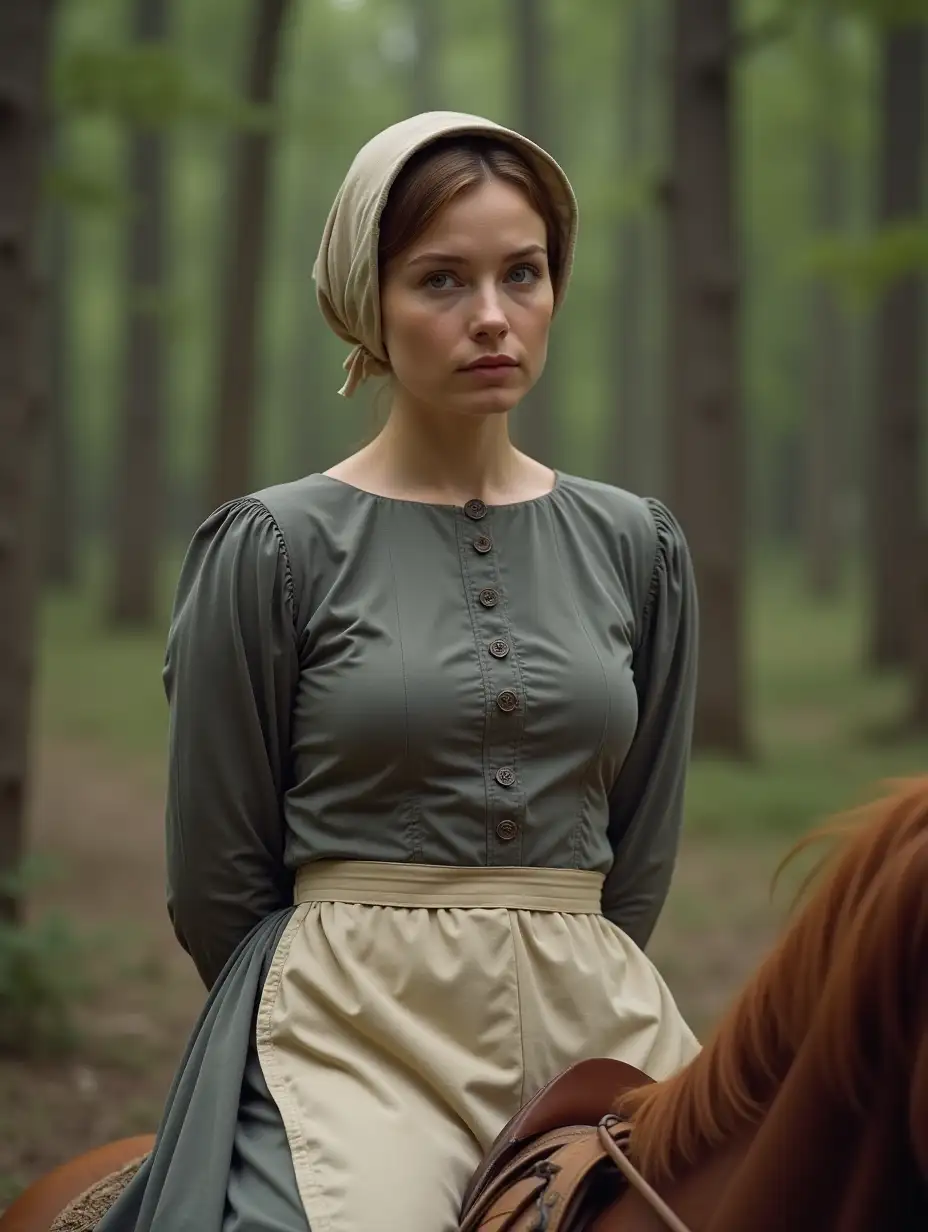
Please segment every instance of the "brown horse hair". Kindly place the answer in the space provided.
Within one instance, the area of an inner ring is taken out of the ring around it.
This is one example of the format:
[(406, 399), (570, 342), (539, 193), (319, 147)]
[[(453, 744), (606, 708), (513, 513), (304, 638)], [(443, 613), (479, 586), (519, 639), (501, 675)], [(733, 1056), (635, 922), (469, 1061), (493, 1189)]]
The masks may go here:
[[(832, 1005), (861, 982), (855, 959), (867, 945), (872, 955), (874, 922), (886, 917), (895, 897), (882, 873), (894, 878), (893, 888), (913, 884), (914, 870), (928, 868), (928, 775), (889, 783), (885, 797), (839, 816), (799, 840), (774, 874), (774, 883), (801, 852), (826, 839), (836, 844), (801, 883), (793, 910), (799, 909), (791, 925), (725, 1015), (698, 1057), (670, 1079), (626, 1093), (616, 1111), (633, 1122), (630, 1150), (641, 1172), (654, 1184), (672, 1179), (679, 1167), (695, 1164), (703, 1152), (720, 1147), (762, 1120), (786, 1076), (832, 978)], [(831, 1071), (824, 1076), (854, 1102), (860, 1099), (861, 1076), (868, 1066), (864, 1046), (840, 1027), (843, 1013), (855, 1012), (847, 1001), (830, 1014), (828, 1045), (819, 1049), (819, 1064)], [(871, 986), (869, 996), (885, 1018), (892, 992)], [(909, 892), (909, 901), (920, 901), (926, 881)], [(844, 984), (835, 988), (836, 971), (843, 964)], [(873, 955), (875, 970), (880, 973), (879, 955)], [(896, 1023), (887, 1030), (902, 1031)]]

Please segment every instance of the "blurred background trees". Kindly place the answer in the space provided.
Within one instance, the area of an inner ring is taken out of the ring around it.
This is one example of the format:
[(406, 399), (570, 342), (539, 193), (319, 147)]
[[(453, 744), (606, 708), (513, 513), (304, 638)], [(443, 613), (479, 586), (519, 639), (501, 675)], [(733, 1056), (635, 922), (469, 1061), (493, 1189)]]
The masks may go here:
[(0, 234), (0, 924), (18, 923), (21, 903), (14, 883), (23, 855), (35, 616), (38, 598), (40, 540), (32, 527), (38, 510), (39, 472), (43, 460), (45, 401), (40, 385), (42, 317), (39, 306), (36, 255), (42, 206), (40, 194), (45, 97), (53, 37), (54, 4), (42, 1), (26, 9), (7, 4), (0, 8)]

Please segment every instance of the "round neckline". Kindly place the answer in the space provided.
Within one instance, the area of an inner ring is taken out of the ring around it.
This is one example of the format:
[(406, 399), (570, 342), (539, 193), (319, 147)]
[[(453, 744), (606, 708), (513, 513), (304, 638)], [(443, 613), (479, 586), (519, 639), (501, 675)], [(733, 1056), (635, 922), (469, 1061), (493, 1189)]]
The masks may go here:
[[(313, 472), (314, 476), (321, 478), (348, 490), (375, 500), (392, 504), (410, 505), (428, 509), (464, 511), (465, 505), (446, 502), (429, 502), (416, 500), (409, 498), (393, 497), (373, 492), (346, 481), (322, 472)], [(544, 503), (556, 494), (561, 486), (562, 474), (557, 468), (551, 468), (554, 478), (553, 486), (546, 492), (534, 497), (518, 501), (495, 504), (483, 502), (489, 511), (514, 509)], [(475, 497), (468, 499), (483, 500)]]

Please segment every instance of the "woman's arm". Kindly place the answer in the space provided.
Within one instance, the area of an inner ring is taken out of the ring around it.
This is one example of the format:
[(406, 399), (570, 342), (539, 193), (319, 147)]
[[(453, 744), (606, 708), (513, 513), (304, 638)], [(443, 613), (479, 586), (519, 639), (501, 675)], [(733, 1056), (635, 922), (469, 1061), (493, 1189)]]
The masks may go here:
[(667, 509), (656, 500), (647, 501), (657, 527), (657, 544), (651, 579), (636, 642), (633, 667), (640, 708), (636, 736), (611, 793), (609, 832), (616, 858), (603, 890), (603, 913), (644, 949), (666, 900), (675, 863), (683, 817), (684, 791), (689, 758), (696, 687), (698, 640), (697, 598), (691, 558), (681, 529)]
[(167, 813), (166, 817), (168, 909), (179, 942), (189, 952), (205, 984), (210, 987), (237, 946), (261, 919), (292, 901), (291, 879), (284, 867), (283, 795), (288, 785), (291, 702), (299, 670), (289, 563), (283, 537), (265, 506), (252, 497), (232, 502), (215, 512), (196, 533), (182, 567), (167, 646), (164, 681), (170, 709)]

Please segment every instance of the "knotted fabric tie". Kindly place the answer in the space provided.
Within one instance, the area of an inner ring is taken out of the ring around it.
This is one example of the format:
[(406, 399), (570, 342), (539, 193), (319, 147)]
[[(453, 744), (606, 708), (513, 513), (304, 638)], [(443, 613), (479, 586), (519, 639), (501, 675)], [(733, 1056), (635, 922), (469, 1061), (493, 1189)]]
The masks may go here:
[(348, 375), (347, 379), (339, 391), (342, 397), (351, 397), (360, 384), (374, 376), (384, 376), (390, 372), (390, 365), (380, 360), (375, 356), (362, 344), (358, 344), (349, 354), (342, 365)]

